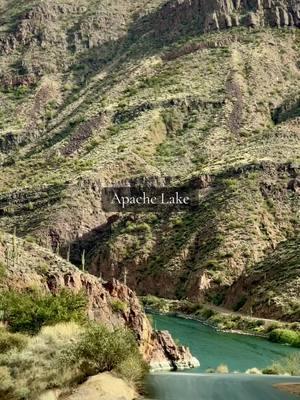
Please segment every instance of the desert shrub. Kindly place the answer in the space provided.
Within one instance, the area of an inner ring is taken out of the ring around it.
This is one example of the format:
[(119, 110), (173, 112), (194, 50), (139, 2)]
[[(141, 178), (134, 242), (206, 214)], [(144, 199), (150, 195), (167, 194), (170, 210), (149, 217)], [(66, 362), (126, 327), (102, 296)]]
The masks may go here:
[(290, 327), (292, 330), (300, 332), (300, 322), (294, 322), (296, 323), (292, 323), (290, 326)]
[(165, 300), (157, 297), (153, 295), (146, 295), (148, 296), (143, 296), (141, 299), (143, 305), (146, 307), (152, 308), (152, 309), (160, 311), (167, 311), (168, 306), (168, 302)]
[(267, 333), (269, 333), (274, 330), (276, 329), (280, 329), (282, 327), (282, 323), (276, 322), (272, 322), (271, 324), (267, 325), (266, 330)]
[(13, 95), (18, 99), (19, 99), (26, 95), (29, 91), (29, 90), (28, 86), (24, 85), (20, 85), (22, 86), (19, 86), (12, 91)]
[(227, 319), (225, 318), (223, 322), (222, 329), (228, 330), (232, 330), (236, 328), (236, 326), (235, 322), (229, 319)]
[(272, 331), (271, 331), (269, 335), (269, 340), (273, 342), (287, 344), (289, 344), (296, 347), (300, 347), (300, 333), (298, 332), (287, 329), (276, 329)]
[(204, 372), (212, 374), (213, 373), (215, 373), (215, 369), (213, 368), (209, 368)]
[(294, 353), (290, 355), (286, 357), (285, 357), (278, 361), (273, 363), (271, 366), (263, 370), (263, 374), (267, 374), (280, 375), (288, 374), (292, 376), (299, 376), (300, 374), (300, 353)]
[(75, 383), (79, 383), (91, 374), (108, 370), (115, 369), (118, 374), (132, 383), (141, 385), (146, 369), (138, 350), (136, 343), (132, 334), (124, 329), (112, 331), (100, 325), (94, 325), (81, 326), (73, 322), (43, 327), (37, 336), (29, 337), (25, 349), (13, 348), (8, 352), (0, 355), (0, 398), (7, 400), (34, 400), (44, 391), (55, 388), (69, 388)]
[(10, 373), (10, 370), (6, 367), (0, 367), (0, 397), (1, 399), (12, 400), (15, 398), (14, 395), (14, 383)]
[(135, 357), (137, 362), (140, 358), (140, 357), (135, 339), (132, 333), (125, 329), (117, 329), (112, 331), (103, 325), (91, 324), (81, 336), (79, 341), (69, 352), (70, 362), (78, 365), (80, 370), (86, 375), (93, 375), (105, 371), (110, 371), (118, 367), (124, 361), (131, 357)]
[(84, 327), (75, 322), (65, 322), (51, 326), (47, 326), (43, 327), (39, 333), (38, 337), (47, 343), (51, 343), (59, 346), (62, 344), (67, 345), (73, 343), (84, 331)]
[(183, 116), (181, 112), (179, 110), (175, 109), (170, 109), (168, 110), (164, 110), (162, 114), (162, 118), (167, 130), (167, 133), (170, 134), (178, 133), (178, 131), (182, 130), (183, 126)]
[(23, 349), (26, 346), (28, 339), (26, 336), (18, 333), (12, 333), (8, 332), (5, 328), (0, 328), (0, 353), (2, 353), (10, 351), (10, 350), (15, 348), (19, 350)]
[(227, 365), (223, 364), (222, 364), (217, 367), (215, 372), (221, 374), (227, 374), (229, 373), (229, 369)]
[[(75, 368), (69, 368), (65, 360), (65, 350), (74, 345), (79, 338), (83, 328), (73, 323), (67, 324), (59, 324), (53, 327), (44, 327), (37, 336), (29, 338), (27, 346), (21, 350), (16, 348), (0, 356), (0, 398), (19, 400), (35, 399), (39, 394), (48, 389), (60, 387), (64, 388), (82, 378), (81, 372)], [(9, 396), (1, 398), (1, 394), (9, 390)]]
[(217, 313), (214, 310), (206, 308), (204, 308), (201, 312), (201, 316), (206, 319), (208, 319), (214, 316)]
[(117, 366), (116, 370), (117, 374), (121, 376), (124, 379), (130, 384), (137, 388), (137, 389), (142, 390), (143, 386), (144, 379), (148, 371), (148, 367), (146, 363), (142, 361), (141, 357), (137, 354), (133, 354), (135, 355), (130, 356), (124, 360)]
[(223, 293), (218, 293), (214, 295), (211, 300), (213, 304), (217, 305), (218, 306), (222, 304), (225, 298), (225, 294)]
[(151, 229), (150, 225), (146, 223), (142, 223), (136, 224), (128, 222), (125, 229), (124, 229), (123, 233), (137, 233), (139, 232), (147, 234), (151, 234)]
[(263, 374), (266, 375), (277, 375), (279, 374), (277, 370), (271, 367), (266, 367), (268, 368), (264, 368), (262, 371)]
[(237, 180), (233, 179), (226, 179), (225, 178), (224, 183), (228, 188), (233, 189), (237, 188), (238, 184)]
[(261, 375), (262, 373), (262, 371), (255, 367), (247, 370), (246, 371), (245, 373), (247, 374), (254, 375)]
[(25, 332), (33, 334), (38, 332), (43, 325), (52, 325), (60, 322), (77, 321), (84, 321), (86, 312), (87, 298), (83, 293), (75, 294), (67, 290), (63, 290), (56, 295), (46, 294), (36, 290), (21, 293), (12, 291), (5, 291), (0, 294), (0, 309), (2, 313), (2, 320), (5, 321), (13, 332)]
[(219, 261), (215, 259), (211, 259), (209, 260), (205, 263), (203, 267), (206, 269), (215, 271), (219, 269), (220, 268)]
[(202, 306), (202, 305), (198, 303), (194, 303), (187, 301), (182, 301), (179, 306), (178, 309), (178, 311), (188, 314), (193, 314), (197, 313), (197, 311), (201, 310)]
[(6, 267), (4, 263), (0, 261), (0, 279), (4, 278), (6, 275)]
[(125, 312), (127, 309), (127, 304), (118, 299), (113, 299), (111, 302), (111, 304), (113, 312), (120, 313)]

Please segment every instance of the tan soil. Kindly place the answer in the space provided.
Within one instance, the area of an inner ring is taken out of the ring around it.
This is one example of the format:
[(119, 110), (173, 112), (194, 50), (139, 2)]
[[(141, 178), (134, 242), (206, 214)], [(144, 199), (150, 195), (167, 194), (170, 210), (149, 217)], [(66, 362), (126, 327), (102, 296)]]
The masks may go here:
[(288, 384), (278, 384), (273, 387), (275, 387), (280, 390), (283, 391), (293, 394), (299, 395), (300, 397), (300, 384), (292, 384), (286, 383)]
[(90, 400), (132, 400), (138, 397), (134, 389), (131, 388), (126, 382), (121, 379), (114, 376), (110, 373), (104, 373), (92, 377), (83, 384), (78, 387), (73, 393), (64, 400), (83, 400), (81, 399)]

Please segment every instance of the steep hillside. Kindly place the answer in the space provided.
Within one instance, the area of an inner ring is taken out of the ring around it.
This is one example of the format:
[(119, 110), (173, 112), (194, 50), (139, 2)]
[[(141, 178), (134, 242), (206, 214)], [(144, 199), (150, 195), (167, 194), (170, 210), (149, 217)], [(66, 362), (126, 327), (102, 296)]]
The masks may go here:
[[(286, 320), (300, 321), (299, 295), (300, 291), (300, 270), (299, 249), (300, 241), (298, 236), (297, 238), (288, 240), (277, 246), (276, 250), (271, 254), (266, 256), (264, 260), (256, 266), (254, 270), (248, 271), (248, 276), (240, 278), (236, 284), (232, 287), (231, 292), (235, 299), (238, 293), (241, 302), (240, 305), (242, 310), (263, 316), (267, 316), (271, 315), (281, 318), (283, 315)], [(230, 305), (230, 295), (227, 301)]]
[[(0, 164), (0, 226), (4, 231), (14, 232), (60, 254), (79, 266), (84, 250), (89, 271), (98, 276), (126, 279), (130, 287), (142, 294), (151, 293), (162, 296), (199, 299), (234, 307), (250, 292), (242, 288), (246, 273), (253, 297), (243, 306), (248, 312), (252, 306), (259, 315), (284, 317), (288, 306), (290, 319), (298, 318), (300, 292), (296, 284), (291, 305), (289, 288), (294, 286), (299, 264), (286, 254), (297, 253), (297, 246), (288, 247), (299, 238), (300, 70), (300, 19), (300, 4), (298, 0), (210, 1), (199, 0), (173, 1), (152, 0), (134, 1), (24, 1), (0, 0)], [(200, 189), (201, 201), (196, 209), (173, 213), (125, 215), (104, 212), (101, 202), (102, 187), (120, 183), (134, 186), (138, 181), (150, 185), (189, 185)], [(261, 289), (270, 284), (272, 288), (255, 305), (257, 267), (271, 271)], [(288, 262), (273, 267), (273, 253), (277, 249)], [(271, 277), (276, 269), (281, 271), (279, 285)]]
[(18, 239), (14, 236), (1, 233), (0, 240), (0, 292), (7, 290), (21, 293), (40, 290), (46, 294), (58, 295), (62, 290), (68, 290), (75, 294), (82, 293), (87, 296), (88, 302), (86, 311), (89, 320), (99, 322), (110, 328), (123, 327), (129, 328), (133, 331), (144, 359), (154, 368), (188, 368), (194, 366), (196, 361), (191, 355), (187, 348), (176, 345), (168, 332), (157, 332), (153, 330), (134, 292), (126, 286), (115, 280), (105, 282), (87, 273), (83, 272), (61, 258), (42, 248), (33, 243)]

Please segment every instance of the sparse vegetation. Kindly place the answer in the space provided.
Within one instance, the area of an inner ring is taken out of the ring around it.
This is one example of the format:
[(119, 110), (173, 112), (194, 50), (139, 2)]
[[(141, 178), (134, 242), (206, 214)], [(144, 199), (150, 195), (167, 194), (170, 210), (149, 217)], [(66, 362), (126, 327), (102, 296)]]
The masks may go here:
[(273, 365), (263, 370), (263, 374), (272, 375), (283, 375), (287, 374), (293, 376), (300, 376), (300, 353), (298, 352), (299, 353), (294, 353), (287, 357), (282, 358), (282, 359), (277, 362), (273, 363)]
[(141, 297), (141, 300), (144, 306), (154, 310), (156, 310), (160, 312), (164, 312), (169, 311), (169, 306), (168, 301), (164, 300), (152, 295), (149, 295)]
[(121, 301), (122, 300), (116, 299), (114, 300), (112, 300), (111, 304), (113, 312), (120, 313), (126, 312), (127, 308), (128, 308), (126, 303)]
[(8, 332), (4, 326), (0, 328), (0, 353), (4, 354), (3, 353), (11, 351), (12, 349), (21, 350), (25, 347), (28, 341), (28, 337), (24, 335), (18, 333), (14, 333)]
[(22, 342), (22, 346), (15, 346), (0, 356), (0, 395), (4, 398), (14, 400), (28, 400), (35, 399), (47, 389), (56, 388), (61, 388), (65, 390), (89, 376), (98, 372), (115, 370), (119, 375), (133, 384), (140, 385), (147, 370), (138, 351), (134, 337), (130, 332), (122, 329), (111, 331), (103, 326), (94, 324), (85, 326), (80, 326), (74, 323), (68, 323), (43, 328), (37, 336), (29, 338), (27, 344)]
[(222, 364), (217, 367), (215, 372), (219, 374), (227, 374), (229, 373), (229, 369), (227, 365), (223, 364)]

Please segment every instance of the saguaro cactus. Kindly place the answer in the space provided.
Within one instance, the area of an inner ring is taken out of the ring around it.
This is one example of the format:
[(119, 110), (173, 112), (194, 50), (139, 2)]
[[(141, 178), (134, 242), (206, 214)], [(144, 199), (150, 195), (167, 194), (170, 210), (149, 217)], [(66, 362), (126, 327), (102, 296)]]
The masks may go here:
[(81, 257), (82, 270), (84, 273), (85, 269), (85, 250), (83, 250)]

